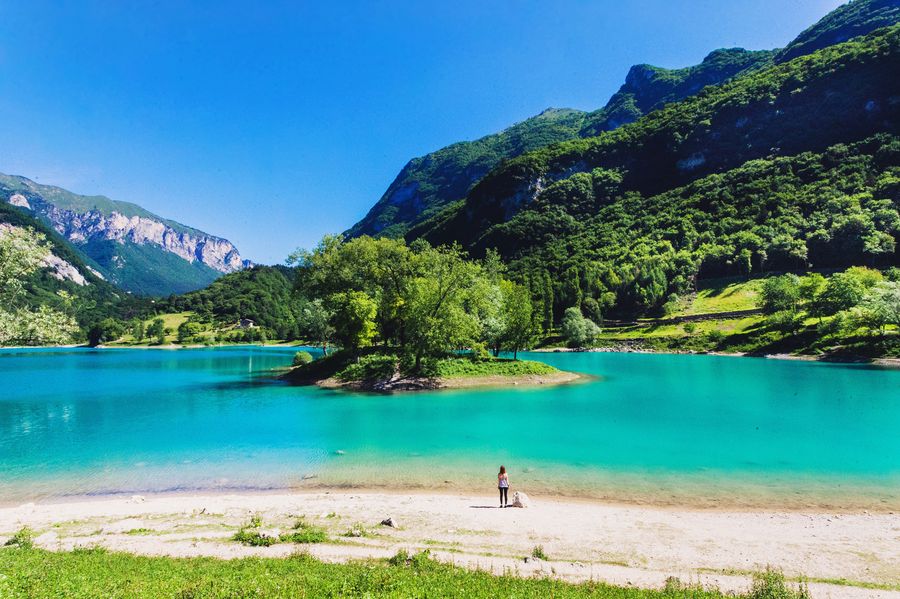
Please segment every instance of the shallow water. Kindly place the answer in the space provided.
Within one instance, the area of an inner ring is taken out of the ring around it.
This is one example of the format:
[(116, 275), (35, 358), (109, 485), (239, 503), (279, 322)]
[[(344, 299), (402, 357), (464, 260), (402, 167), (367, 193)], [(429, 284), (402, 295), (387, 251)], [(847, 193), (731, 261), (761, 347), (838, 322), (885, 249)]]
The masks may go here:
[(638, 501), (733, 505), (770, 504), (893, 508), (900, 507), (900, 369), (730, 357), (599, 353), (529, 354), (563, 369), (596, 375), (596, 381), (559, 387), (462, 390), (380, 396), (287, 386), (273, 379), (271, 369), (288, 365), (296, 349), (236, 347), (187, 350), (36, 349), (0, 351), (0, 503), (88, 494), (208, 490), (252, 490), (335, 485), (434, 489), (493, 489), (496, 467), (503, 462), (509, 469), (514, 489)]

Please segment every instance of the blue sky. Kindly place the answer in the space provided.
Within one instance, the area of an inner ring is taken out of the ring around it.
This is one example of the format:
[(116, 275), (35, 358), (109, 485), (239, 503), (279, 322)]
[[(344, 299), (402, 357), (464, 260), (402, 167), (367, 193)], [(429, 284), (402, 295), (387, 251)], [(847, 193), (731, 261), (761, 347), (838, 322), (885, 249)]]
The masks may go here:
[(280, 263), (293, 248), (312, 245), (324, 234), (345, 231), (378, 199), (408, 159), (454, 142), (491, 133), (550, 107), (599, 108), (620, 85), (630, 65), (643, 62), (671, 68), (695, 64), (714, 48), (739, 46), (751, 49), (777, 48), (842, 2), (838, 0), (621, 1), (293, 2), (58, 2), (0, 0), (0, 172), (18, 174), (85, 194), (100, 194), (140, 204), (155, 213), (233, 240), (245, 257), (264, 263)]

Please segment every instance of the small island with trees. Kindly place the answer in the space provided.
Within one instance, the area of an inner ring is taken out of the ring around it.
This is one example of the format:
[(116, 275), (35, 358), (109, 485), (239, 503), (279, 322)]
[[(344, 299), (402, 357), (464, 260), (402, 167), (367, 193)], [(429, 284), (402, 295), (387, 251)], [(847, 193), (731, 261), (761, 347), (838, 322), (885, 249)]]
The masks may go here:
[[(317, 361), (307, 352), (297, 352), (293, 368), (284, 378), (294, 384), (317, 384), (325, 387), (380, 391), (412, 390), (506, 384), (555, 384), (576, 381), (581, 375), (561, 371), (545, 363), (518, 359), (518, 351), (532, 346), (540, 333), (540, 315), (534, 310), (529, 289), (505, 278), (503, 263), (490, 251), (482, 260), (471, 260), (456, 246), (433, 247), (424, 242), (407, 243), (395, 239), (362, 237), (345, 242), (340, 237), (326, 237), (314, 251), (297, 251), (290, 259), (299, 269), (297, 281), (306, 300), (301, 312), (301, 329), (323, 354)], [(499, 358), (501, 352), (512, 353), (512, 358)], [(332, 345), (341, 349), (329, 353)]]

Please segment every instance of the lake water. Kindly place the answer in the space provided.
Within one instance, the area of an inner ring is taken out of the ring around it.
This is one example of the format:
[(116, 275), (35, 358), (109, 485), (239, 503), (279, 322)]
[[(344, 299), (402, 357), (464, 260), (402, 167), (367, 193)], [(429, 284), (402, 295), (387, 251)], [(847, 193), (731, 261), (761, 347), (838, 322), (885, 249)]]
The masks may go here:
[(320, 486), (351, 486), (494, 492), (496, 467), (507, 465), (514, 489), (622, 500), (727, 505), (779, 504), (896, 509), (900, 506), (900, 369), (730, 357), (599, 353), (528, 354), (563, 369), (596, 375), (592, 382), (550, 388), (515, 387), (389, 395), (358, 394), (284, 385), (273, 378), (271, 369), (289, 365), (295, 349), (249, 347), (186, 350), (0, 349), (0, 503), (111, 493), (260, 490)]

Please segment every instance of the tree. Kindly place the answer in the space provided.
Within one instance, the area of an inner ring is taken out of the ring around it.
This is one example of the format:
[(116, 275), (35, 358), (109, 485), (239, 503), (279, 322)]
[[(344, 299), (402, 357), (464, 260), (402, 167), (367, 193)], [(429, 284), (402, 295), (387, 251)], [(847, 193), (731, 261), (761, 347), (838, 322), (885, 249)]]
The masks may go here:
[(112, 318), (106, 318), (92, 326), (88, 332), (88, 344), (93, 347), (105, 343), (117, 340), (122, 337), (125, 331), (124, 325), (120, 322)]
[(530, 347), (536, 335), (536, 331), (533, 323), (531, 297), (529, 290), (523, 286), (506, 280), (500, 280), (500, 287), (502, 298), (502, 311), (504, 321), (503, 340), (503, 345), (512, 351), (516, 360), (518, 350)]
[(561, 331), (563, 336), (571, 347), (582, 348), (588, 347), (595, 342), (600, 333), (600, 328), (592, 321), (584, 317), (579, 308), (573, 306), (566, 310), (561, 325)]
[(142, 319), (137, 318), (132, 321), (131, 326), (131, 333), (135, 341), (139, 343), (142, 342), (145, 337), (145, 327), (144, 323)]
[(12, 227), (0, 229), (0, 345), (38, 345), (71, 343), (79, 330), (76, 321), (68, 315), (45, 305), (33, 309), (23, 305), (25, 292), (24, 282), (39, 269), (51, 252), (44, 236), (30, 229)]
[(795, 275), (790, 274), (766, 278), (763, 284), (760, 295), (761, 308), (765, 314), (773, 314), (784, 311), (796, 311), (801, 297), (800, 279)]
[(420, 263), (419, 276), (410, 282), (404, 313), (407, 317), (407, 331), (408, 341), (414, 360), (414, 369), (419, 372), (424, 356), (437, 355), (457, 348), (468, 347), (479, 340), (482, 330), (482, 323), (472, 308), (484, 302), (475, 301), (470, 304), (469, 300), (476, 299), (475, 292), (484, 292), (476, 285), (481, 275), (481, 267), (477, 264), (466, 260), (461, 250), (456, 246), (434, 248), (423, 244), (417, 247)]
[(202, 324), (192, 320), (186, 320), (180, 324), (177, 330), (177, 342), (180, 344), (190, 343), (196, 340), (199, 335), (203, 330)]
[(322, 348), (323, 355), (327, 356), (328, 347), (334, 337), (335, 329), (331, 322), (334, 313), (327, 309), (321, 299), (316, 299), (306, 303), (301, 312), (299, 325), (301, 334)]
[(874, 330), (878, 329), (883, 336), (888, 325), (900, 326), (900, 282), (884, 281), (876, 284), (867, 292), (859, 307), (867, 313), (865, 320), (866, 326)]
[(147, 337), (154, 339), (157, 344), (161, 345), (165, 343), (166, 329), (165, 331), (164, 321), (160, 318), (155, 318), (147, 328), (146, 333)]
[(333, 295), (330, 301), (334, 307), (332, 319), (336, 339), (341, 346), (356, 352), (361, 348), (371, 345), (376, 335), (375, 319), (377, 311), (377, 304), (366, 293), (359, 291), (351, 291)]
[(843, 272), (832, 275), (816, 299), (816, 311), (823, 315), (831, 315), (844, 310), (848, 310), (858, 305), (862, 300), (868, 290), (883, 278), (879, 272), (864, 267), (852, 267)]

